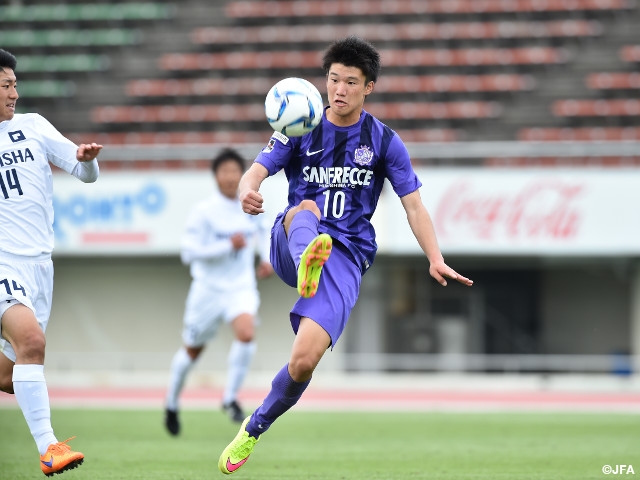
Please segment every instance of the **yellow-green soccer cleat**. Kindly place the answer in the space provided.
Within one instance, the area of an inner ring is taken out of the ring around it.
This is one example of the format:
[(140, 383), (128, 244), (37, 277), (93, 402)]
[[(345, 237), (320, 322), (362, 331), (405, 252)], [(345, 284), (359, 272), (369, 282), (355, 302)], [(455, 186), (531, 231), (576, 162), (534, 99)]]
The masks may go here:
[(231, 443), (227, 446), (220, 456), (218, 465), (221, 472), (225, 474), (232, 474), (245, 464), (259, 439), (249, 435), (245, 428), (251, 417), (249, 415), (243, 422), (238, 433)]
[(332, 248), (332, 239), (328, 234), (324, 233), (314, 238), (305, 249), (301, 256), (300, 263), (298, 270), (297, 288), (298, 292), (302, 297), (307, 298), (313, 297), (317, 291), (323, 266), (330, 256)]

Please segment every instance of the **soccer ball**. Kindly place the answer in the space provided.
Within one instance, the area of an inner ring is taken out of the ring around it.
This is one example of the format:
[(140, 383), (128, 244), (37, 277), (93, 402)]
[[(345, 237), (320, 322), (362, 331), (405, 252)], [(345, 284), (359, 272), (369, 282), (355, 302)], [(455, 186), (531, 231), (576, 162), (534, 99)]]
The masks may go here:
[(312, 83), (302, 78), (291, 77), (278, 81), (269, 91), (265, 100), (265, 112), (268, 122), (274, 130), (290, 137), (296, 137), (301, 136), (311, 131), (320, 123), (323, 112), (323, 102), (320, 93)]

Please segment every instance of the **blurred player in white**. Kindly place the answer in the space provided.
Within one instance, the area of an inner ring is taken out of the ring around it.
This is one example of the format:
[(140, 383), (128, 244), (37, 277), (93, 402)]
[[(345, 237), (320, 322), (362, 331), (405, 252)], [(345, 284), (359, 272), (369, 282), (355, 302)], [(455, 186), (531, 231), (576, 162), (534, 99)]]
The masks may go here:
[(48, 476), (74, 468), (83, 463), (84, 455), (71, 450), (66, 441), (58, 442), (51, 425), (49, 400), (44, 374), (45, 331), (50, 315), (53, 287), (53, 266), (51, 258), (54, 240), (53, 227), (53, 186), (50, 162), (86, 183), (95, 182), (100, 171), (96, 158), (103, 146), (94, 143), (77, 146), (63, 136), (44, 118), (36, 114), (14, 114), (18, 98), (15, 56), (0, 48), (0, 352), (0, 390), (9, 393), (14, 393), (39, 451), (41, 470)]
[[(171, 435), (178, 435), (180, 430), (179, 413), (179, 397), (188, 374), (207, 343), (213, 338), (222, 322), (231, 324), (235, 338), (229, 351), (227, 381), (222, 400), (224, 409), (233, 421), (242, 422), (245, 416), (237, 400), (237, 394), (243, 382), (256, 349), (254, 338), (255, 320), (259, 305), (259, 296), (256, 277), (263, 278), (272, 274), (273, 270), (269, 261), (270, 223), (244, 213), (238, 195), (238, 186), (245, 169), (245, 160), (234, 149), (223, 149), (212, 162), (212, 169), (218, 189), (207, 199), (196, 205), (189, 215), (182, 242), (181, 255), (183, 263), (190, 265), (192, 281), (186, 304), (182, 337), (184, 345), (175, 353), (171, 366), (170, 382), (166, 398), (165, 425)], [(261, 257), (256, 269), (256, 253)]]

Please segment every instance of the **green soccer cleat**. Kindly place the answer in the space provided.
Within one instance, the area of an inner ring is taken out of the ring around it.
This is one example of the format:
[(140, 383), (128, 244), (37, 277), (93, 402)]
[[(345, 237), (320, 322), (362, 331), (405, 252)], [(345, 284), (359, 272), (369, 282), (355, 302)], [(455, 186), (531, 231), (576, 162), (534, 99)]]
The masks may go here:
[(249, 435), (245, 428), (251, 417), (249, 415), (242, 424), (238, 433), (231, 443), (227, 446), (220, 456), (218, 465), (221, 472), (225, 474), (232, 474), (245, 464), (259, 439)]
[(302, 297), (307, 298), (313, 297), (317, 291), (323, 266), (330, 256), (332, 248), (332, 238), (327, 234), (323, 233), (314, 238), (305, 249), (301, 256), (300, 263), (298, 270), (297, 288), (298, 292)]

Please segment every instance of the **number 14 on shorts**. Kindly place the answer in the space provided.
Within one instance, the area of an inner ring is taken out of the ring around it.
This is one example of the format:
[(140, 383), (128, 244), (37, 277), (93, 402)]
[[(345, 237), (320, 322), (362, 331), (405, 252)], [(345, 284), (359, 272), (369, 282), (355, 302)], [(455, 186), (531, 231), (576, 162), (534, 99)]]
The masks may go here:
[(22, 292), (22, 296), (26, 296), (26, 293), (24, 287), (19, 284), (14, 280), (2, 279), (4, 280), (0, 280), (0, 285), (3, 285), (6, 291), (7, 295), (11, 295), (18, 291)]

